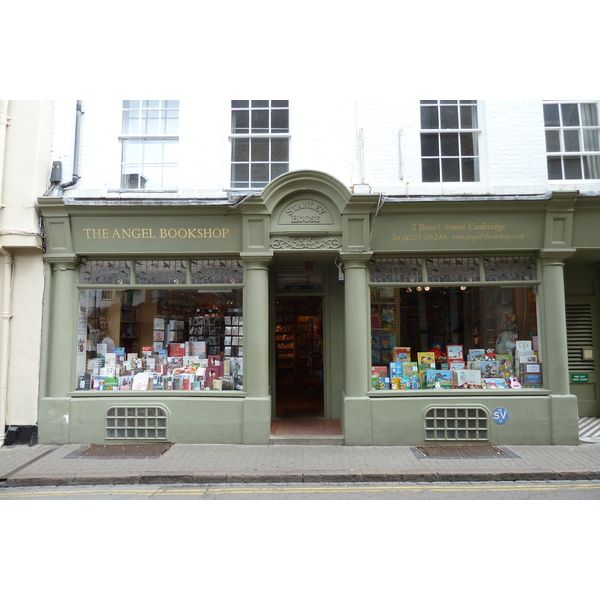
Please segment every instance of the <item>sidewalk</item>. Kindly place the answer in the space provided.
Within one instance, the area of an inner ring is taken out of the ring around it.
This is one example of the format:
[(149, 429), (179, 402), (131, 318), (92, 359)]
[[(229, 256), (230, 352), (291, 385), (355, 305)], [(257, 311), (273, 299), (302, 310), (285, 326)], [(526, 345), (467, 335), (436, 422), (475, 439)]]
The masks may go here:
[[(82, 455), (90, 447), (86, 444), (18, 446), (4, 446), (0, 448), (0, 486), (50, 486), (112, 484), (241, 483), (394, 482), (553, 480), (600, 480), (600, 438), (587, 438), (577, 446), (499, 446), (503, 456), (436, 458), (426, 456), (415, 447), (395, 447), (324, 445), (272, 445), (260, 446), (171, 444), (161, 456), (121, 457), (113, 458)], [(140, 447), (140, 453), (152, 447)]]

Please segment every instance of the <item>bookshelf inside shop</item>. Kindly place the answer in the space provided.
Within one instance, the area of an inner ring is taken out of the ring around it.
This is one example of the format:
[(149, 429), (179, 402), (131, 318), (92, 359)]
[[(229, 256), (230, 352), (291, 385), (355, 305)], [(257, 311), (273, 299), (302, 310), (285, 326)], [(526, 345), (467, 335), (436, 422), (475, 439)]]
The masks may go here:
[(275, 324), (276, 360), (277, 384), (288, 384), (316, 382), (322, 382), (323, 356), (323, 337), (322, 320), (317, 307), (308, 302), (297, 302), (283, 300), (276, 305)]

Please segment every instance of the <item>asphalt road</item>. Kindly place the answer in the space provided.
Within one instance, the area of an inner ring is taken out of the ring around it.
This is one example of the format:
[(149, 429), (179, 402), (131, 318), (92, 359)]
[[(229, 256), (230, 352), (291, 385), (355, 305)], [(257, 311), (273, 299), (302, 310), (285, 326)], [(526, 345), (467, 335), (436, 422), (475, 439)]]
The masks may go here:
[(600, 480), (589, 481), (545, 481), (489, 482), (392, 483), (280, 484), (246, 485), (242, 484), (200, 485), (189, 484), (181, 485), (113, 485), (49, 487), (0, 487), (0, 500), (207, 500), (415, 500), (600, 500)]

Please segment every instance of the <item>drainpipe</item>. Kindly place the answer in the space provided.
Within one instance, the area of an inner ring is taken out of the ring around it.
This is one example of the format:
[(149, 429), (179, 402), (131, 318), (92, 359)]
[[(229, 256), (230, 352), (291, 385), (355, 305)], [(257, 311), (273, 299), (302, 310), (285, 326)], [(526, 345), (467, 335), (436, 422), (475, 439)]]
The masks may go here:
[(79, 156), (80, 134), (80, 127), (82, 111), (82, 101), (77, 99), (76, 110), (76, 116), (75, 133), (74, 148), (73, 171), (73, 176), (72, 181), (59, 185), (59, 193), (61, 194), (63, 190), (76, 184), (80, 178), (78, 174), (79, 166)]
[[(1, 342), (0, 353), (0, 446), (4, 445), (7, 413), (7, 387), (10, 345), (9, 347), (10, 332), (11, 304), (13, 261), (12, 255), (0, 245), (0, 252), (3, 256), (3, 293), (0, 302), (2, 320), (0, 326), (0, 338)], [(3, 207), (3, 195), (4, 161), (6, 138), (6, 132), (9, 120), (8, 111), (9, 100), (0, 100), (0, 211)]]

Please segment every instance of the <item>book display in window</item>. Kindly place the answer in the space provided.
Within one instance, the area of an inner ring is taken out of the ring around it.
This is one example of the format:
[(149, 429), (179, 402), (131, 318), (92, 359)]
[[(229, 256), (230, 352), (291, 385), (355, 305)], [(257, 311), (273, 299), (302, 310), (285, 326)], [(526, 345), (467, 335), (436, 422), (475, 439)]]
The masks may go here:
[[(243, 367), (243, 319), (241, 306), (241, 289), (219, 293), (205, 293), (188, 290), (174, 291), (166, 290), (139, 289), (135, 290), (87, 290), (85, 299), (88, 333), (87, 354), (79, 364), (78, 388), (100, 391), (141, 389), (150, 390), (241, 390)], [(219, 362), (209, 365), (208, 356)]]

